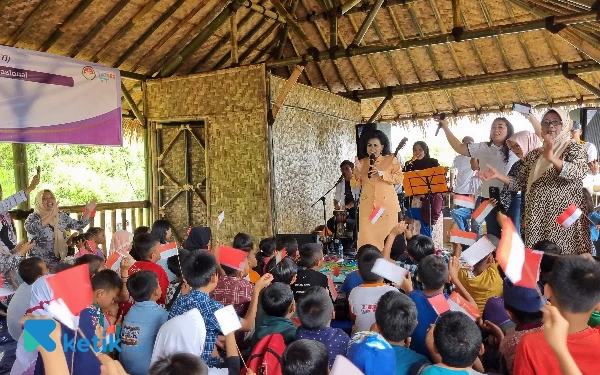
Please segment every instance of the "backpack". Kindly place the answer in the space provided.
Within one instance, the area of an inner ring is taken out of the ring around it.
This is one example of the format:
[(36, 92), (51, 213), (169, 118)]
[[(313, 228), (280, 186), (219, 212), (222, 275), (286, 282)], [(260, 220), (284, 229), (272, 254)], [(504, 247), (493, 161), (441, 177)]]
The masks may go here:
[[(283, 354), (286, 348), (286, 346), (282, 334), (276, 333), (264, 337), (257, 342), (246, 362), (246, 366), (258, 375), (282, 375), (281, 367)], [(242, 368), (240, 375), (246, 375), (246, 368)]]

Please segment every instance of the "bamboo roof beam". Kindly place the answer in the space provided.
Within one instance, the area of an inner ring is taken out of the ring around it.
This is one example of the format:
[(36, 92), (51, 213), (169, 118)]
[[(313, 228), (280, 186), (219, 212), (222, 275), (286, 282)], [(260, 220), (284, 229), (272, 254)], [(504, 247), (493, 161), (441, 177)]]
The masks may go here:
[(384, 0), (376, 0), (369, 12), (367, 16), (361, 25), (351, 45), (352, 46), (358, 46), (362, 41), (368, 29), (371, 25), (377, 14)]
[[(373, 8), (373, 4), (366, 3), (361, 6), (357, 6), (363, 0), (348, 0), (342, 6), (342, 15), (347, 15), (359, 13), (365, 13), (369, 12)], [(329, 17), (329, 12), (325, 12), (316, 14), (310, 14), (306, 17), (296, 21), (300, 23), (308, 22), (312, 22), (320, 20), (325, 20)], [(386, 0), (381, 7), (388, 8), (393, 6), (400, 5), (404, 6), (418, 0)]]
[(7, 45), (13, 48), (20, 39), (31, 27), (35, 21), (37, 16), (43, 13), (48, 7), (54, 3), (54, 0), (48, 0), (39, 2), (33, 11), (29, 14), (25, 20), (9, 38), (4, 40), (1, 44)]
[[(361, 75), (360, 74), (358, 69), (355, 63), (352, 59), (347, 59), (351, 66), (354, 74), (357, 78), (360, 84), (363, 89), (366, 89), (367, 87)], [(347, 44), (346, 43), (343, 39), (341, 35), (339, 37), (339, 41), (342, 47), (342, 48), (346, 49), (347, 48)]]
[(125, 51), (113, 65), (113, 67), (119, 67), (159, 28), (182, 6), (186, 0), (178, 0), (170, 6), (167, 11), (160, 16), (139, 38)]
[(342, 5), (342, 14), (344, 14), (348, 13), (351, 9), (362, 1), (363, 0), (348, 0), (347, 2)]
[(368, 123), (372, 123), (378, 118), (385, 107), (392, 98), (392, 96), (390, 95), (384, 98), (380, 104), (376, 109), (367, 122)]
[(262, 34), (250, 45), (248, 47), (244, 52), (240, 54), (239, 59), (240, 64), (257, 49), (263, 42), (269, 38), (278, 27), (280, 27), (280, 24), (273, 22), (266, 31)]
[[(283, 50), (289, 36), (289, 29), (290, 27), (286, 22), (283, 32), (281, 36), (276, 54), (276, 58), (279, 59), (283, 56)], [(299, 0), (292, 0), (292, 3), (289, 12), (290, 14), (295, 15), (296, 10), (299, 2)]]
[(72, 58), (76, 57), (101, 30), (116, 17), (129, 2), (131, 0), (120, 0), (98, 23), (78, 42), (68, 55), (68, 56)]
[[(386, 52), (385, 55), (394, 73), (399, 84), (405, 83), (402, 76), (396, 65), (390, 52)], [(376, 20), (375, 19), (372, 25), (372, 26), (378, 37), (380, 42), (384, 43), (387, 41), (386, 40)]]
[(266, 46), (251, 60), (250, 64), (255, 64), (261, 61), (262, 58), (266, 55), (270, 55), (270, 53), (274, 51), (278, 46), (276, 43), (271, 43)]
[(258, 13), (262, 15), (267, 18), (274, 20), (280, 23), (287, 23), (286, 19), (277, 13), (267, 9), (264, 5), (255, 3), (249, 0), (245, 0), (247, 1), (243, 1), (242, 6), (247, 8), (254, 12)]
[(574, 74), (565, 73), (565, 77), (569, 80), (570, 80), (578, 84), (589, 91), (597, 97), (600, 98), (600, 88), (586, 81), (580, 77), (578, 75)]
[[(220, 40), (204, 55), (192, 70), (193, 71), (198, 67), (205, 65), (211, 58), (213, 58), (218, 51), (227, 44), (230, 43), (231, 37), (231, 31), (222, 36)], [(244, 27), (253, 17), (255, 13), (249, 12), (239, 21), (238, 28)]]
[(274, 6), (278, 13), (282, 15), (286, 21), (290, 26), (291, 29), (296, 35), (307, 50), (311, 52), (308, 53), (318, 53), (318, 51), (312, 44), (310, 40), (306, 35), (298, 23), (294, 20), (292, 16), (285, 8), (282, 4), (280, 0), (270, 0), (272, 5)]
[(159, 2), (159, 0), (152, 0), (147, 3), (136, 13), (134, 17), (127, 22), (124, 26), (119, 29), (117, 33), (104, 44), (89, 60), (90, 61), (95, 63), (99, 61), (101, 56), (107, 51), (118, 41), (124, 36), (132, 30), (136, 25), (140, 23), (143, 19)]
[(197, 6), (182, 19), (162, 37), (160, 41), (150, 48), (148, 50), (144, 55), (133, 64), (131, 70), (135, 71), (138, 67), (141, 62), (146, 60), (149, 56), (159, 50), (172, 36), (189, 22), (202, 8), (209, 0), (201, 0)]
[[(340, 67), (338, 62), (334, 60), (332, 62), (337, 75), (344, 87), (346, 91), (349, 91), (349, 88), (346, 83), (341, 72)], [(325, 45), (327, 49), (330, 45), (328, 47), (327, 39), (323, 31), (319, 25), (318, 26), (318, 22), (313, 24), (317, 30), (324, 45)]]
[[(490, 37), (497, 35), (509, 34), (543, 29), (561, 25), (567, 25), (586, 22), (593, 22), (597, 16), (597, 12), (593, 11), (564, 16), (559, 16), (530, 21), (522, 22), (515, 24), (498, 26), (481, 29), (477, 29), (465, 31), (457, 39), (452, 33), (401, 40), (393, 44), (381, 45), (372, 45), (341, 50), (335, 52), (330, 55), (329, 51), (319, 53), (317, 57), (321, 60), (328, 60), (334, 58), (347, 57), (379, 53), (422, 46), (428, 46), (438, 44), (444, 44), (449, 42), (464, 41), (481, 38)], [(314, 61), (314, 57), (308, 53), (307, 55), (271, 61), (267, 62), (267, 67), (278, 67), (290, 65), (294, 65), (304, 60), (308, 62)], [(599, 50), (596, 54), (600, 54)]]
[(239, 62), (238, 45), (238, 32), (237, 15), (237, 11), (231, 15), (230, 20), (230, 32), (231, 50), (230, 55), (231, 53), (232, 66), (236, 66)]
[[(252, 39), (257, 32), (267, 23), (268, 18), (261, 18), (258, 24), (251, 28), (247, 34), (243, 38), (238, 41), (238, 46), (243, 46)], [(228, 51), (211, 69), (212, 71), (220, 69), (224, 67), (227, 62), (231, 59), (232, 55), (232, 51)], [(196, 65), (192, 71), (195, 73), (199, 71), (200, 66)]]
[(300, 75), (305, 67), (301, 65), (297, 65), (291, 75), (286, 81), (273, 106), (271, 110), (270, 116), (269, 123), (273, 124), (275, 120), (280, 109), (284, 103), (287, 97), (296, 83)]
[(460, 0), (452, 0), (453, 20), (453, 27), (455, 28), (463, 27), (461, 15), (462, 13)]
[(57, 28), (51, 35), (42, 45), (37, 51), (45, 52), (53, 46), (55, 42), (59, 40), (62, 35), (64, 34), (64, 30), (70, 27), (87, 8), (92, 4), (93, 0), (82, 0), (77, 6)]
[[(380, 87), (384, 86), (381, 76), (377, 69), (375, 64), (371, 56), (366, 56), (368, 62), (375, 76)], [(357, 24), (354, 20), (352, 16), (349, 16), (348, 18), (351, 24), (354, 31), (357, 32), (358, 28)], [(367, 46), (363, 39), (363, 41), (361, 42), (363, 46)]]
[[(569, 73), (574, 74), (590, 73), (600, 71), (600, 65), (591, 60), (587, 60), (573, 63), (567, 63), (560, 65), (552, 65), (515, 70), (508, 72), (502, 72), (432, 81), (413, 84), (392, 86), (392, 95), (408, 95), (432, 91), (440, 91), (466, 87), (522, 81), (563, 75), (565, 64)], [(378, 98), (385, 97), (388, 93), (388, 88), (383, 88), (379, 89), (370, 89), (339, 94), (358, 100)]]
[[(331, 88), (324, 75), (319, 65), (315, 64), (320, 75), (322, 79), (327, 87), (330, 92)], [(310, 78), (310, 77), (307, 72), (307, 71), (306, 67), (302, 72), (303, 75), (305, 79), (311, 86), (315, 86)], [(288, 41), (292, 48), (294, 52), (297, 56), (299, 55), (298, 51), (294, 43), (293, 42), (292, 38), (289, 38)], [(291, 77), (292, 73), (291, 67), (287, 66), (290, 75)]]
[[(240, 8), (242, 0), (234, 0), (228, 5), (226, 4), (223, 10), (204, 28), (195, 28), (201, 30), (184, 48), (174, 56), (170, 58), (160, 71), (158, 72), (158, 76), (162, 78), (172, 76), (184, 61), (195, 53), (210, 37), (218, 29), (227, 21), (233, 12)], [(216, 7), (215, 7), (215, 9), (221, 9)]]
[(146, 120), (133, 99), (127, 89), (123, 83), (121, 83), (121, 88), (123, 96), (130, 107), (136, 118), (144, 129), (148, 125), (146, 124)]

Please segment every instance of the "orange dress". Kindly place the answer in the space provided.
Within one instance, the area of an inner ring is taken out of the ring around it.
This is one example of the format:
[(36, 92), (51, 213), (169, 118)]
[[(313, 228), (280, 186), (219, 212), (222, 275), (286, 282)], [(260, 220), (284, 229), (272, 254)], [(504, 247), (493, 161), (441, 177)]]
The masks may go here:
[[(355, 167), (353, 172), (353, 176), (350, 182), (353, 188), (358, 188), (362, 186), (362, 190), (359, 209), (359, 230), (357, 247), (367, 244), (375, 245), (381, 252), (383, 249), (384, 241), (398, 221), (398, 214), (400, 210), (398, 198), (393, 185), (401, 183), (403, 176), (402, 169), (397, 158), (390, 155), (386, 156), (381, 156), (375, 161), (374, 165), (378, 170), (383, 172), (383, 176), (375, 175), (368, 179), (369, 163), (369, 158), (362, 159), (363, 165), (361, 174)], [(383, 213), (373, 224), (369, 218), (377, 206), (383, 208)]]

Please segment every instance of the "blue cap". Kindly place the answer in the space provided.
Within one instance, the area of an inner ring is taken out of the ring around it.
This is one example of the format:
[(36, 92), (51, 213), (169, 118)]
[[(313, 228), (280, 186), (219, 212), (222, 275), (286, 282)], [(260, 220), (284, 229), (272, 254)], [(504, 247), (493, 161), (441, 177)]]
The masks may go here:
[(516, 286), (509, 280), (505, 277), (504, 284), (503, 297), (506, 305), (523, 312), (538, 312), (545, 305), (547, 301), (545, 297), (541, 299), (536, 290), (524, 287)]
[(393, 348), (382, 336), (375, 332), (369, 332), (365, 331), (356, 333), (352, 338), (348, 346), (347, 357), (354, 365), (366, 375), (395, 375), (396, 369), (396, 356)]

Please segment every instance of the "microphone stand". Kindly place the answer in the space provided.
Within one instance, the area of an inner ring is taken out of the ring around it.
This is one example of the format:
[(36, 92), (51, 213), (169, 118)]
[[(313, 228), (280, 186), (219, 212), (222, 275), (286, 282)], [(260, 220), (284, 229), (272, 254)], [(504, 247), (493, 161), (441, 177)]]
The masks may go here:
[[(319, 201), (322, 201), (323, 207), (323, 217), (325, 225), (324, 230), (324, 242), (323, 244), (326, 251), (328, 250), (327, 235), (328, 228), (327, 225), (327, 218), (326, 203), (325, 199), (328, 194), (334, 189), (336, 188), (339, 183), (343, 180), (343, 177), (342, 177), (338, 179), (338, 180), (327, 192), (311, 205), (311, 208), (315, 206)], [(333, 232), (335, 233), (335, 227)]]

